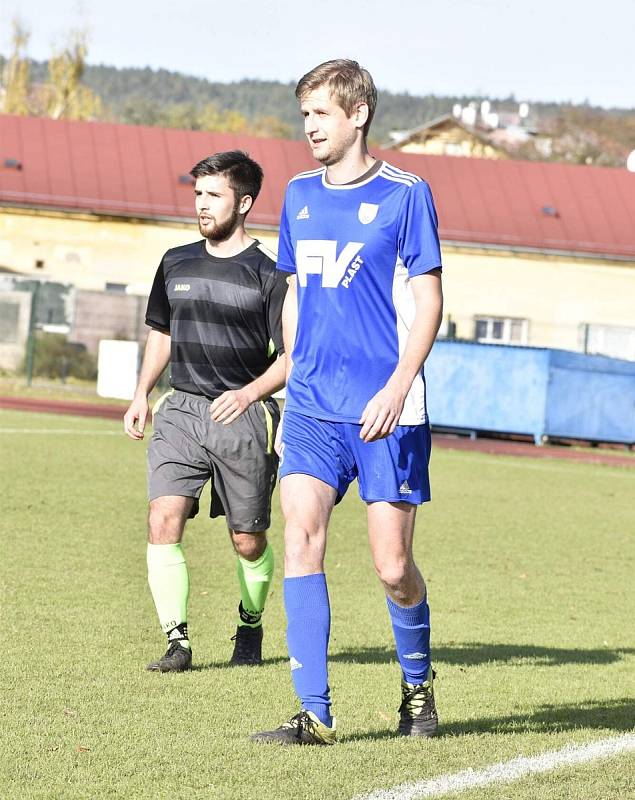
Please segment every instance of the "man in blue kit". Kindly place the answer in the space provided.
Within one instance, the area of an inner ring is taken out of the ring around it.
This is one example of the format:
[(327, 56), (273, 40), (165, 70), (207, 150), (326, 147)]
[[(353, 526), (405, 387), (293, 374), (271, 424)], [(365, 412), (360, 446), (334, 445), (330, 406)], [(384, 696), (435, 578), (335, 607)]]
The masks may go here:
[(433, 737), (438, 728), (430, 653), (430, 625), (425, 582), (413, 559), (412, 544), (417, 505), (430, 499), (428, 471), (430, 434), (426, 408), (423, 364), (433, 345), (442, 315), (441, 262), (435, 207), (427, 182), (375, 158), (367, 150), (366, 139), (378, 96), (371, 75), (354, 61), (343, 59), (321, 64), (301, 78), (296, 89), (309, 146), (322, 167), (296, 176), (288, 184), (281, 221), (277, 268), (290, 274), (283, 312), (283, 335), (289, 375), (281, 445), (281, 503), (286, 522), (284, 598), (288, 624), (287, 637), (293, 682), (302, 710), (279, 728), (253, 735), (253, 740), (286, 744), (334, 744), (336, 736), (327, 672), (330, 608), (324, 569), (327, 528), (333, 508), (356, 477), (367, 509), (369, 540), (376, 571), (384, 587), (402, 673), (399, 733), (405, 736)]

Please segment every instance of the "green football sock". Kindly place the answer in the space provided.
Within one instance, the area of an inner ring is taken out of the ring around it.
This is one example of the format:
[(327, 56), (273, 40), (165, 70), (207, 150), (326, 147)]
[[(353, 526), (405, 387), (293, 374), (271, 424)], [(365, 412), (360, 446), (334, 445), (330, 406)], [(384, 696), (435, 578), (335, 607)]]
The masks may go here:
[(273, 576), (274, 566), (274, 557), (272, 549), (268, 543), (261, 557), (255, 561), (250, 561), (238, 556), (237, 561), (237, 569), (241, 591), (241, 603), (239, 609), (239, 626), (257, 627), (261, 625), (261, 617)]
[(178, 638), (183, 646), (190, 647), (188, 638), (182, 639), (179, 634), (170, 637), (170, 632), (181, 625), (181, 631), (187, 630), (187, 609), (189, 593), (189, 576), (181, 544), (162, 544), (156, 545), (148, 543), (147, 552), (148, 581), (162, 629), (170, 638)]

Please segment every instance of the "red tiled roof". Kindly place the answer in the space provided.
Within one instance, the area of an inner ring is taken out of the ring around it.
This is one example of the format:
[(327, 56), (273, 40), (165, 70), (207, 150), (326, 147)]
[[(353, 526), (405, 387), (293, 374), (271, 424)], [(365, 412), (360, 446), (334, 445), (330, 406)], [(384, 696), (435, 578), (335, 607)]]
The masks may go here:
[[(249, 217), (250, 223), (277, 226), (286, 183), (295, 173), (316, 167), (305, 142), (94, 122), (59, 121), (43, 118), (0, 115), (0, 203), (6, 206), (48, 207), (137, 217), (193, 219), (192, 186), (178, 182), (196, 162), (210, 153), (230, 149), (244, 149), (264, 167), (264, 187)], [(429, 181), (438, 207), (441, 239), (462, 243), (568, 251), (619, 257), (635, 257), (635, 174), (618, 169), (506, 160), (494, 160), (410, 154), (373, 149), (374, 154)], [(16, 159), (22, 166), (21, 170), (6, 166), (6, 159)]]

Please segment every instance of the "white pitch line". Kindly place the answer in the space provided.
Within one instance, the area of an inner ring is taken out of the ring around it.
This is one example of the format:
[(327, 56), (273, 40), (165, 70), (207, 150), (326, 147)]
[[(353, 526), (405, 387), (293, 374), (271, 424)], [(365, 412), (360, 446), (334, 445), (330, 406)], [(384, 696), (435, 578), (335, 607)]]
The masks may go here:
[(402, 784), (392, 788), (355, 796), (352, 800), (418, 800), (422, 798), (437, 797), (498, 783), (509, 783), (530, 774), (547, 772), (562, 766), (570, 766), (618, 755), (635, 749), (635, 734), (626, 735), (599, 740), (587, 745), (569, 745), (561, 750), (549, 752), (533, 757), (521, 757), (505, 762), (501, 762), (480, 770), (469, 769), (453, 774), (442, 775), (428, 780)]
[(48, 435), (52, 434), (71, 435), (109, 436), (122, 436), (124, 432), (120, 431), (75, 429), (36, 429), (26, 428), (22, 429), (14, 428), (0, 428), (0, 434), (43, 434)]

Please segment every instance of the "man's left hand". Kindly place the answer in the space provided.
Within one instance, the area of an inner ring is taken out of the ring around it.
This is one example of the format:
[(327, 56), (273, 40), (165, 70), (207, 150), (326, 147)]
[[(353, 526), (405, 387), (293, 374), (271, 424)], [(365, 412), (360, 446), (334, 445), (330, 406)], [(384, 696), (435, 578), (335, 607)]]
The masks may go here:
[(394, 431), (402, 411), (405, 398), (402, 392), (395, 389), (388, 384), (375, 394), (367, 404), (360, 419), (361, 428), (359, 437), (366, 442), (371, 442), (388, 436)]
[(210, 417), (216, 422), (221, 422), (226, 425), (231, 423), (237, 419), (249, 406), (253, 402), (245, 388), (236, 390), (229, 390), (225, 392), (213, 401), (210, 405)]

